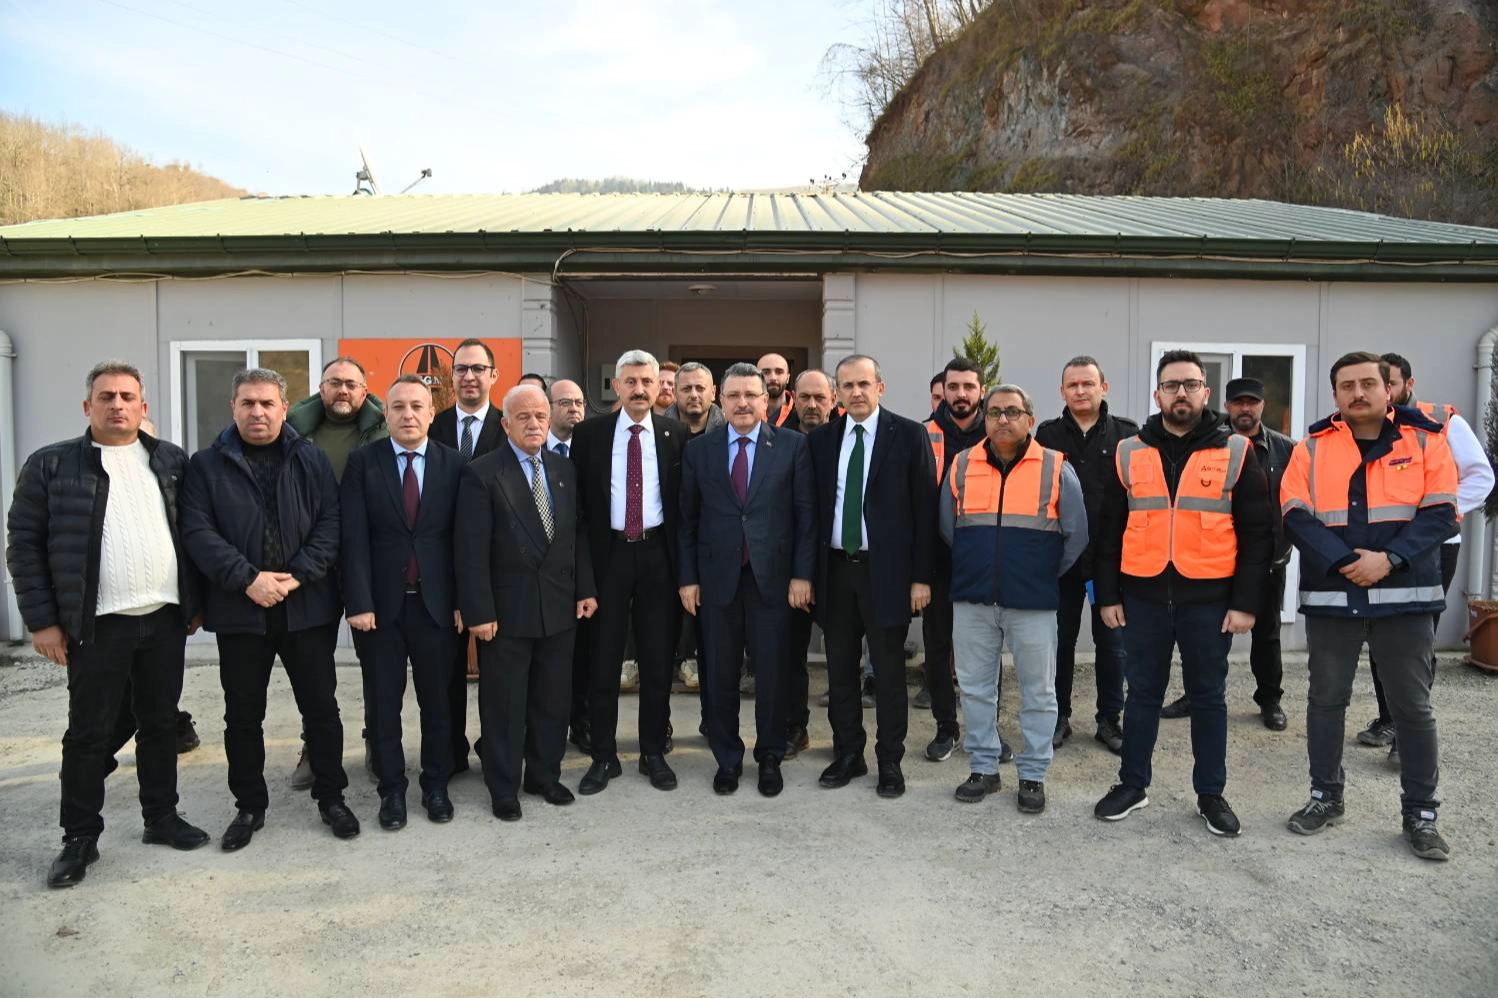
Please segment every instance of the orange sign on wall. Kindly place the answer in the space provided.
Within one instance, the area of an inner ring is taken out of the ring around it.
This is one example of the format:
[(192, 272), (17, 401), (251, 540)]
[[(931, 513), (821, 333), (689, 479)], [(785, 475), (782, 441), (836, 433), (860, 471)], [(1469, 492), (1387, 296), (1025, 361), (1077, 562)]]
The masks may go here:
[[(339, 354), (355, 358), (365, 367), (369, 390), (383, 398), (394, 380), (404, 374), (417, 374), (424, 377), (433, 390), (434, 399), (439, 410), (455, 404), (450, 380), (453, 353), (464, 338), (438, 339), (373, 339), (345, 339), (339, 341)], [(493, 403), (498, 405), (506, 391), (520, 379), (522, 353), (521, 340), (517, 338), (483, 340), (495, 354), (496, 380), (491, 396)]]

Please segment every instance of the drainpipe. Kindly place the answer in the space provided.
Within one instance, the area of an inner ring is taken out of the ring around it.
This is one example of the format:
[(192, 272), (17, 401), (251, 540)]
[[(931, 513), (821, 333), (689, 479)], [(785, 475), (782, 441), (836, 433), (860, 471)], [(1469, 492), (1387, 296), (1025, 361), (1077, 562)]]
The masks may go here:
[[(1492, 402), (1492, 371), (1494, 350), (1498, 343), (1498, 324), (1481, 335), (1476, 348), (1476, 385), (1477, 405), (1471, 422), (1485, 448), (1488, 442), (1485, 428), (1488, 411)], [(1488, 521), (1485, 515), (1471, 517), (1467, 593), (1470, 598), (1485, 599), (1490, 593), (1498, 592), (1498, 586), (1484, 574), (1483, 557), (1487, 547)], [(1498, 570), (1498, 548), (1494, 549), (1489, 560), (1490, 565)], [(1498, 531), (1494, 531), (1493, 541), (1498, 546)]]
[[(0, 329), (0, 534), (4, 533), (3, 525), (7, 522), (17, 474), (15, 430), (16, 425), (13, 374), (15, 354), (10, 336)], [(14, 640), (23, 638), (23, 630), (13, 583), (7, 566), (3, 573), (3, 586), (0, 590), (0, 636)]]

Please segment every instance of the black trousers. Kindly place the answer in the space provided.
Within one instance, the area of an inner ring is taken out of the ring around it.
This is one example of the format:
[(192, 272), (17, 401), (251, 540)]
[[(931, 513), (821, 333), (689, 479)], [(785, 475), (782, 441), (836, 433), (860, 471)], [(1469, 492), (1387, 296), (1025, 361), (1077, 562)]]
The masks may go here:
[(619, 705), (620, 664), (624, 656), (627, 635), (633, 633), (640, 678), (639, 707), (640, 752), (644, 755), (663, 755), (670, 708), (673, 656), (682, 611), (664, 537), (658, 533), (650, 539), (632, 543), (614, 538), (607, 572), (599, 582), (599, 602), (592, 660), (589, 709), (594, 760), (606, 761), (617, 755), (616, 737)]
[(935, 580), (931, 586), (931, 600), (922, 612), (922, 630), (925, 649), (924, 675), (931, 700), (931, 712), (939, 727), (957, 727), (955, 684), (954, 680), (952, 651), (953, 611), (950, 592), (950, 567), (946, 569), (938, 568)]
[(593, 618), (578, 619), (574, 634), (574, 643), (572, 655), (571, 706), (570, 723), (573, 730), (578, 731), (590, 728), (589, 697), (591, 682), (591, 659), (595, 626)]
[[(1440, 545), (1440, 561), (1443, 595), (1448, 592), (1456, 571), (1460, 550), (1460, 544), (1444, 544)], [(1384, 688), (1373, 655), (1370, 650), (1370, 666), (1379, 712), (1379, 720), (1390, 725), (1393, 720)], [(1436, 611), (1432, 616), (1433, 623), (1438, 630), (1441, 613)], [(1431, 671), (1433, 684), (1435, 660), (1433, 644), (1431, 656)]]
[(403, 793), (408, 789), (401, 717), (407, 682), (407, 662), (418, 703), (420, 722), (420, 786), (424, 792), (447, 786), (453, 766), (449, 705), (450, 667), (458, 637), (450, 622), (445, 627), (433, 620), (419, 592), (407, 594), (397, 619), (380, 621), (373, 631), (353, 633), (371, 702), (364, 707), (380, 794)]
[(1058, 704), (1058, 717), (1070, 718), (1073, 708), (1072, 701), (1075, 667), (1075, 653), (1084, 610), (1090, 610), (1096, 684), (1096, 720), (1118, 724), (1125, 704), (1124, 681), (1124, 642), (1122, 629), (1109, 629), (1102, 622), (1100, 610), (1088, 600), (1086, 581), (1078, 575), (1066, 574), (1059, 580), (1058, 635), (1055, 684)]
[(756, 737), (754, 760), (782, 760), (787, 742), (783, 687), (786, 668), (790, 608), (785, 592), (762, 595), (749, 566), (742, 567), (734, 597), (727, 605), (700, 605), (698, 613), (702, 623), (706, 652), (701, 688), (709, 745), (720, 768), (732, 770), (741, 768), (746, 746), (739, 732), (740, 697), (739, 686), (740, 667), (746, 646), (756, 666)]
[(309, 762), (313, 773), (312, 797), (320, 803), (341, 801), (348, 782), (342, 765), (343, 728), (336, 699), (336, 675), (333, 656), (337, 633), (337, 622), (295, 631), (287, 630), (283, 604), (268, 612), (268, 628), (264, 635), (218, 634), (221, 685), (225, 695), (225, 748), (228, 764), (228, 783), (239, 810), (265, 811), (270, 801), (264, 775), (265, 752), (263, 728), (269, 682), (275, 659), (279, 657), (289, 679), (301, 718)]
[(570, 629), (546, 638), (518, 638), (499, 633), (493, 640), (479, 643), (479, 710), (483, 734), (482, 760), (484, 777), (493, 801), (517, 797), (521, 784), (542, 785), (558, 781), (566, 746), (575, 629)]
[(1256, 617), (1251, 636), (1250, 666), (1256, 681), (1255, 701), (1261, 708), (1279, 703), (1283, 695), (1282, 683), (1283, 677), (1280, 615), (1286, 587), (1286, 565), (1272, 563), (1265, 592), (1265, 602)]
[(469, 644), (469, 631), (465, 628), (458, 636), (458, 642), (450, 657), (451, 666), (447, 676), (448, 691), (447, 696), (447, 708), (449, 715), (448, 727), (453, 765), (467, 762), (470, 745), (466, 733), (468, 700), (467, 655)]
[(183, 682), (186, 627), (178, 606), (172, 604), (146, 616), (111, 614), (96, 618), (94, 642), (68, 641), (69, 718), (62, 745), (60, 824), (67, 835), (98, 836), (104, 829), (102, 814), (106, 776), (115, 768), (116, 734), (128, 690), (130, 715), (136, 728), (136, 758), (142, 816), (147, 823), (175, 814), (177, 802), (176, 709)]
[(785, 658), (787, 666), (783, 683), (785, 711), (788, 732), (794, 729), (804, 730), (810, 725), (808, 655), (813, 625), (813, 618), (810, 612), (791, 608), (789, 612), (790, 620), (790, 645)]
[(904, 667), (905, 627), (880, 627), (873, 623), (872, 584), (868, 561), (852, 562), (835, 549), (829, 556), (827, 593), (821, 594), (829, 683), (829, 721), (833, 730), (835, 755), (862, 755), (866, 745), (861, 694), (862, 641), (867, 637), (873, 667), (876, 704), (876, 759), (881, 763), (898, 763), (903, 757), (908, 724), (908, 703)]

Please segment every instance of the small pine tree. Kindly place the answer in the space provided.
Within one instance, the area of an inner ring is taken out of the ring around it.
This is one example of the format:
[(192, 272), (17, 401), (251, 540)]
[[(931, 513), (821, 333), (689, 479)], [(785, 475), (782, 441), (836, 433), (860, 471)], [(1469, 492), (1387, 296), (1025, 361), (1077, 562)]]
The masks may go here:
[(973, 361), (981, 368), (983, 385), (985, 390), (999, 384), (1000, 360), (1000, 353), (998, 345), (989, 341), (986, 335), (986, 325), (982, 322), (979, 313), (975, 310), (967, 326), (967, 334), (961, 345), (953, 349), (954, 357), (964, 357)]

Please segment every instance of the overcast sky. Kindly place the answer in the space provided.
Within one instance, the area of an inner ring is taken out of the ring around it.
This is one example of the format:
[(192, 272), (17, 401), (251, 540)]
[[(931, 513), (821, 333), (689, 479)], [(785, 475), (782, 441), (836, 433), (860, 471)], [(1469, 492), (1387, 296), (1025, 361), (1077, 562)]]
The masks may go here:
[(0, 0), (0, 108), (95, 129), (159, 162), (180, 160), (253, 192), (349, 194), (363, 143), (386, 193), (398, 191), (429, 166), (435, 175), (415, 190), (433, 193), (522, 191), (562, 176), (593, 178), (618, 175), (739, 189), (790, 186), (846, 171), (855, 179), (863, 148), (817, 73), (828, 45), (859, 39), (862, 0), (561, 0), (487, 3), (314, 0)]

